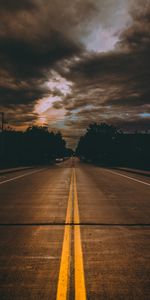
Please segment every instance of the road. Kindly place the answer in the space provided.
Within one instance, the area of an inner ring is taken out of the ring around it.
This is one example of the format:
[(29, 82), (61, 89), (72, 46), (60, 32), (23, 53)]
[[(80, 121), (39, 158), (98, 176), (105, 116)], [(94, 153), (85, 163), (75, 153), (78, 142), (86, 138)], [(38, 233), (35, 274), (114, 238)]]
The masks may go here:
[(89, 300), (122, 300), (127, 299), (150, 300), (150, 178), (139, 174), (130, 173), (126, 171), (106, 169), (80, 162), (76, 159), (70, 159), (62, 163), (49, 167), (24, 170), (0, 176), (0, 300)]

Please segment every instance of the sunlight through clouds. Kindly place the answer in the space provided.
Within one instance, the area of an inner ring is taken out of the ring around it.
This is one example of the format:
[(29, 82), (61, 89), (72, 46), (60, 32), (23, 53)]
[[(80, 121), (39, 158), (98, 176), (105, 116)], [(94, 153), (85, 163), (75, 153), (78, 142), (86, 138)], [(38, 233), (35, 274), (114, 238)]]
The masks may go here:
[(99, 27), (99, 28), (94, 30), (87, 38), (85, 42), (88, 51), (101, 52), (105, 52), (110, 51), (114, 49), (116, 44), (118, 40), (118, 37), (110, 30), (103, 29)]
[(39, 114), (38, 115), (38, 119), (37, 123), (40, 125), (46, 124), (47, 126), (49, 123), (50, 122), (55, 122), (55, 121), (63, 119), (65, 116), (65, 109), (60, 109), (58, 110), (53, 107), (53, 104), (58, 101), (61, 101), (61, 97), (57, 96), (49, 96), (51, 97), (44, 98), (38, 101), (38, 102), (35, 107), (35, 113)]
[(49, 81), (44, 84), (49, 88), (49, 90), (52, 92), (58, 92), (63, 95), (66, 96), (66, 95), (71, 94), (71, 88), (73, 84), (69, 81), (64, 78), (56, 72), (54, 71), (52, 71), (52, 76)]
[(67, 96), (67, 95), (71, 94), (72, 90), (72, 82), (69, 81), (64, 78), (56, 72), (52, 70), (51, 74), (51, 78), (45, 84), (49, 91), (50, 95), (47, 97), (40, 99), (35, 106), (35, 111), (38, 115), (38, 124), (42, 124), (44, 123), (49, 124), (50, 121), (54, 122), (58, 120), (62, 120), (65, 116), (66, 111), (64, 108), (60, 109), (56, 108), (53, 104), (57, 103), (57, 105), (62, 102), (63, 97)]
[(39, 100), (35, 107), (35, 112), (39, 114), (39, 115), (44, 113), (49, 109), (50, 109), (55, 101), (61, 101), (61, 98), (57, 96), (49, 96), (49, 97), (41, 99), (42, 100)]

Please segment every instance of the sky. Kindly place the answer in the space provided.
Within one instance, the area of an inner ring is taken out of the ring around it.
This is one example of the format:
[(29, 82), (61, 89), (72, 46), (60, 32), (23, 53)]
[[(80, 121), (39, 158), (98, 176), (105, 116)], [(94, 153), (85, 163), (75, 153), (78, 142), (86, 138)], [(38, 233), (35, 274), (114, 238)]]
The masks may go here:
[(46, 125), (52, 130), (58, 130), (62, 132), (70, 147), (74, 146), (89, 124), (93, 122), (105, 122), (127, 131), (137, 131), (150, 130), (150, 0), (45, 0), (0, 0), (0, 112), (4, 111), (7, 125), (22, 131), (29, 126), (36, 125)]

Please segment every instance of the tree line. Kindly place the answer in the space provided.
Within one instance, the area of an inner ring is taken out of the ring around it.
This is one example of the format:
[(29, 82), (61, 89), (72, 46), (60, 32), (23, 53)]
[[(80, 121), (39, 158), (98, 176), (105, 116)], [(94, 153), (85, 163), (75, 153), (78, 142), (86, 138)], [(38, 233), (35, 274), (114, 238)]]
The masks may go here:
[(45, 164), (52, 163), (56, 157), (62, 157), (70, 155), (70, 150), (66, 148), (66, 143), (62, 136), (60, 132), (54, 133), (55, 132), (49, 132), (48, 127), (33, 126), (28, 128), (25, 132), (12, 130), (13, 129), (7, 129), (0, 133), (0, 167), (6, 167), (24, 165), (28, 165)]
[(85, 133), (80, 139), (76, 150), (76, 154), (82, 159), (87, 161), (96, 163), (107, 166), (117, 166), (134, 167), (139, 168), (150, 169), (150, 133), (147, 132), (143, 133), (134, 132), (136, 133), (126, 133), (117, 129), (117, 128), (111, 125), (104, 123), (99, 124), (95, 123), (90, 124)]
[[(150, 169), (150, 133), (147, 132), (143, 133), (126, 133), (117, 129), (116, 127), (103, 123), (100, 124), (92, 123), (88, 127), (84, 135), (80, 137), (76, 150), (76, 155), (80, 157), (84, 161), (96, 163), (105, 166), (117, 166), (132, 167)], [(25, 165), (36, 165), (53, 163), (57, 157), (58, 158), (72, 155), (74, 152), (66, 147), (66, 142), (63, 138), (60, 132), (50, 132), (47, 127), (33, 126), (27, 128), (26, 132), (11, 130), (13, 129), (7, 129), (0, 133), (0, 168), (7, 167)]]

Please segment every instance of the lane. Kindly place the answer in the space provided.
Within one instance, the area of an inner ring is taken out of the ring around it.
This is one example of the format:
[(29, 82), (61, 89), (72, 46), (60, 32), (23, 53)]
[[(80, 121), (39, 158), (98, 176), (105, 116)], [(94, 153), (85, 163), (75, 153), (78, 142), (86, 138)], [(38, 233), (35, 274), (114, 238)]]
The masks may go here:
[(150, 290), (150, 278), (149, 274), (150, 268), (150, 232), (149, 228), (140, 228), (116, 227), (89, 226), (83, 226), (81, 231), (82, 235), (82, 241), (84, 257), (84, 264), (87, 294), (87, 298), (90, 300), (101, 300), (109, 299), (114, 300), (118, 299), (125, 300), (149, 300)]
[(59, 166), (55, 166), (50, 168), (18, 179), (4, 184), (0, 186), (0, 224), (19, 223), (26, 223), (33, 224), (40, 223), (65, 223), (65, 215), (67, 204), (68, 191), (70, 182), (70, 178), (71, 168), (70, 162), (68, 162), (68, 166), (64, 167)]
[[(67, 206), (70, 181), (71, 167), (71, 162), (69, 161), (62, 166), (55, 166), (37, 173), (7, 183), (0, 186), (0, 265), (0, 299), (22, 300), (39, 300), (56, 299), (57, 286), (63, 238), (65, 226), (55, 226), (55, 223), (65, 223), (66, 210)], [(54, 224), (50, 226), (42, 226), (45, 222)], [(14, 224), (23, 224), (28, 223), (28, 226), (13, 225)], [(36, 226), (36, 224), (41, 223), (41, 226)], [(3, 224), (10, 224), (6, 226)]]
[(56, 299), (57, 284), (59, 269), (62, 243), (64, 228), (63, 226), (46, 226), (44, 227), (39, 226), (35, 227), (6, 227), (0, 228), (0, 299), (3, 300), (41, 300)]
[[(150, 266), (150, 227), (145, 225), (150, 223), (150, 188), (147, 186), (124, 177), (107, 172), (107, 170), (90, 165), (83, 164), (76, 161), (77, 185), (80, 217), (80, 221), (83, 225), (81, 227), (81, 233), (83, 253), (87, 298), (90, 300), (109, 299), (113, 300), (120, 299), (124, 300), (128, 299), (137, 300), (148, 300), (150, 293), (150, 280), (149, 276)], [(135, 227), (126, 226), (134, 223)], [(145, 226), (139, 226), (140, 223)]]
[(107, 170), (92, 165), (88, 165), (83, 163), (76, 162), (76, 168), (77, 180), (78, 192), (80, 215), (81, 223), (92, 224), (150, 224), (150, 187), (121, 176), (112, 173)]

